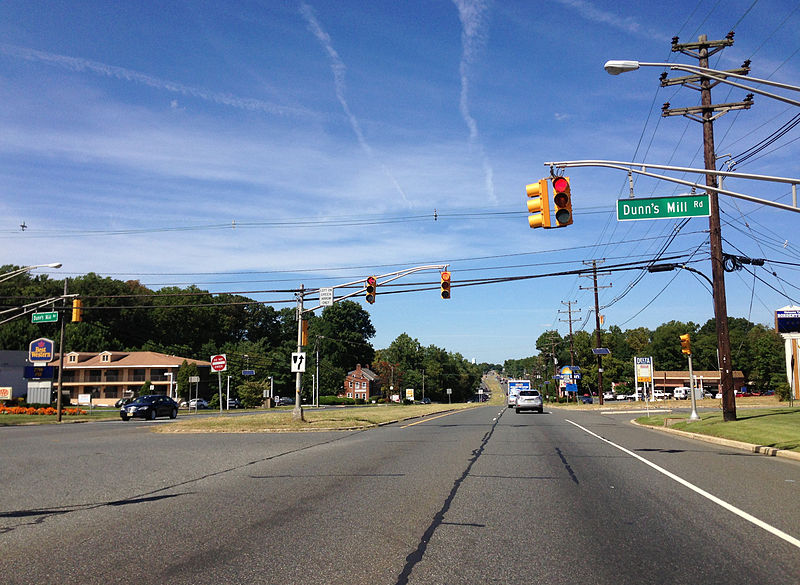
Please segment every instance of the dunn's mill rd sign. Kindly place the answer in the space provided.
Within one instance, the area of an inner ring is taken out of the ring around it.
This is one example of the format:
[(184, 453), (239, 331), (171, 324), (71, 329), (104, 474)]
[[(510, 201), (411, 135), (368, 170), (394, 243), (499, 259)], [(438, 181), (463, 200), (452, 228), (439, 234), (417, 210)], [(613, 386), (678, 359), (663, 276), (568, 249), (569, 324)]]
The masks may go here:
[(707, 193), (699, 195), (678, 196), (650, 198), (634, 198), (617, 201), (617, 221), (653, 219), (661, 219), (687, 217), (701, 217), (710, 215), (709, 197)]

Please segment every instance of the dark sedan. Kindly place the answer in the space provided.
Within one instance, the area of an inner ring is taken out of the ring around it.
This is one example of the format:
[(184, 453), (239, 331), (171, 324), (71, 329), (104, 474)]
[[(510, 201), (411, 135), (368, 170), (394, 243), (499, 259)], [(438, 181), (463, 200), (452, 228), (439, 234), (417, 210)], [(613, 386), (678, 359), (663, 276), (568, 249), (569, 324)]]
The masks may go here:
[(130, 418), (135, 417), (153, 420), (157, 417), (162, 416), (167, 416), (173, 419), (177, 417), (178, 411), (178, 404), (173, 399), (163, 395), (147, 395), (138, 397), (120, 409), (121, 420), (126, 421)]

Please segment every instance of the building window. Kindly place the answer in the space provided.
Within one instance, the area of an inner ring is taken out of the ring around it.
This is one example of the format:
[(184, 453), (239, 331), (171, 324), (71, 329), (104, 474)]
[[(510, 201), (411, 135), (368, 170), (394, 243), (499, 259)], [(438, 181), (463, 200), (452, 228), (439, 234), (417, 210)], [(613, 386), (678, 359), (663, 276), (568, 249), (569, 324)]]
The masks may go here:
[(102, 355), (101, 356), (101, 362), (108, 363), (106, 362), (110, 362), (110, 354), (104, 354)]
[(134, 369), (133, 372), (133, 381), (140, 381), (144, 382), (145, 380), (145, 369), (139, 368), (141, 369)]
[(90, 370), (86, 379), (86, 381), (91, 382), (100, 382), (101, 380), (101, 371), (99, 370)]
[(68, 363), (77, 363), (77, 356), (75, 355), (69, 355), (68, 358)]

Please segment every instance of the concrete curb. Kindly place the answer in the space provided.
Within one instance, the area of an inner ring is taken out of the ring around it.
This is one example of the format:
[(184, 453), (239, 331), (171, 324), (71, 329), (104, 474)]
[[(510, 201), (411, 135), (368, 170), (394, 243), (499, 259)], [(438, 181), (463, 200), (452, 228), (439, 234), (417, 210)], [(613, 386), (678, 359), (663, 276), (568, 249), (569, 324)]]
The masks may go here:
[(780, 457), (800, 461), (800, 453), (761, 445), (756, 445), (748, 443), (706, 435), (684, 431), (667, 427), (661, 427), (641, 424), (631, 419), (631, 423), (639, 427), (676, 435), (691, 439), (728, 447), (735, 448), (758, 454), (775, 457)]

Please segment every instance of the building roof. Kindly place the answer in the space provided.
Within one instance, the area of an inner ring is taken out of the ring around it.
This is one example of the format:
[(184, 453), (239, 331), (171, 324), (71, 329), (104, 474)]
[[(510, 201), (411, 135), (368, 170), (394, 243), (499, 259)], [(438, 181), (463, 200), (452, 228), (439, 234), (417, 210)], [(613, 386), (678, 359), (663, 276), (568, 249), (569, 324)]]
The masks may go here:
[(363, 376), (369, 381), (374, 381), (379, 379), (378, 375), (369, 369), (359, 366), (354, 370), (348, 372), (347, 377), (355, 375), (360, 371)]
[[(210, 366), (210, 361), (198, 360), (149, 351), (135, 352), (111, 352), (105, 351), (100, 353), (90, 352), (68, 352), (64, 356), (77, 355), (77, 363), (69, 363), (65, 359), (64, 368), (121, 368), (144, 367), (180, 367), (184, 361), (202, 366)], [(48, 364), (58, 366), (60, 355), (55, 354), (53, 360)], [(109, 356), (105, 361), (102, 356)]]
[[(657, 379), (661, 378), (662, 380), (665, 376), (668, 378), (688, 378), (689, 374), (688, 370), (680, 371), (661, 371), (655, 370), (653, 373), (653, 377)], [(720, 375), (719, 370), (705, 371), (694, 370), (693, 374), (696, 378), (719, 379)], [(733, 378), (743, 378), (744, 376), (742, 371), (733, 371)]]

